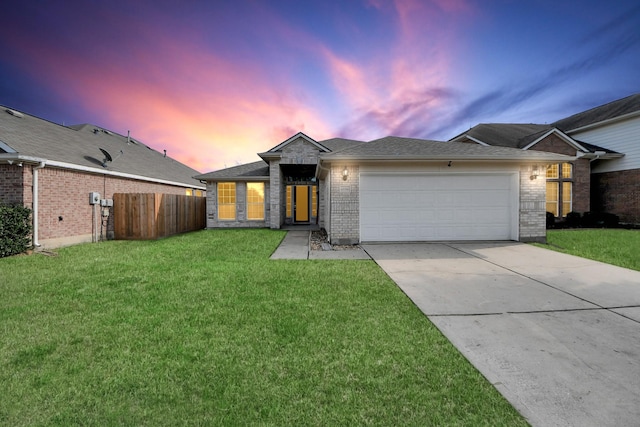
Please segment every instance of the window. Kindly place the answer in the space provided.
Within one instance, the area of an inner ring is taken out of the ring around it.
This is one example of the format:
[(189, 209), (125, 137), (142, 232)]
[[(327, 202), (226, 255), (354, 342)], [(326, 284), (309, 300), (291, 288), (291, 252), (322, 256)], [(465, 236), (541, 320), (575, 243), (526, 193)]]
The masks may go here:
[(286, 217), (291, 219), (292, 215), (292, 186), (287, 186), (286, 189)]
[(312, 217), (317, 217), (317, 186), (311, 186), (312, 196)]
[(546, 173), (547, 182), (546, 185), (546, 211), (553, 213), (555, 217), (565, 217), (572, 210), (573, 176), (573, 165), (568, 163), (550, 165)]
[(235, 183), (224, 183), (222, 182), (217, 184), (218, 218), (220, 220), (236, 220), (236, 187)]
[(247, 183), (247, 220), (264, 220), (264, 183)]
[(192, 196), (193, 194), (193, 190), (191, 189), (186, 189), (186, 196)]

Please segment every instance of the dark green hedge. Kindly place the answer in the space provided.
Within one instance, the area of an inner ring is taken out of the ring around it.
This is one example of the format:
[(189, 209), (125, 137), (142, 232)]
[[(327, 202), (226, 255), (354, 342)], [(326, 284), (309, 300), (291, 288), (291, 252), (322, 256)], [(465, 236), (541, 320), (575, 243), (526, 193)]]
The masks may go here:
[(31, 221), (31, 209), (19, 205), (9, 206), (0, 204), (0, 257), (6, 257), (24, 252), (30, 247), (31, 241), (31, 232), (32, 228)]

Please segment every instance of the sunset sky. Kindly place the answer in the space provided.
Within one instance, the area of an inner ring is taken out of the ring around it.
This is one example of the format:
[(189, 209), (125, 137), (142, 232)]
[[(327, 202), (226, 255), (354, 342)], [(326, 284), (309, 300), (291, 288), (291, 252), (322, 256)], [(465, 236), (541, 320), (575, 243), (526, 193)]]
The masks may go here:
[(369, 140), (390, 135), (445, 140), (481, 122), (548, 122), (640, 91), (640, 6), (636, 0), (529, 1), (525, 0), (366, 0), (320, 1), (282, 0), (184, 1), (144, 0), (78, 1), (29, 1), (8, 2), (0, 6), (0, 104), (61, 124), (91, 123), (135, 138), (203, 172), (260, 159), (256, 156), (301, 130), (316, 140), (338, 137)]

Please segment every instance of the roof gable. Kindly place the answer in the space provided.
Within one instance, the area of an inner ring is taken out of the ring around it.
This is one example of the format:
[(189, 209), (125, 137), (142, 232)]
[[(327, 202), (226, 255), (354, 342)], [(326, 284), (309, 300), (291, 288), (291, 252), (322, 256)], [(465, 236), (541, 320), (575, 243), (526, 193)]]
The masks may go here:
[(583, 146), (573, 139), (561, 131), (555, 128), (552, 128), (547, 131), (542, 133), (542, 135), (535, 135), (532, 141), (522, 148), (523, 150), (527, 150), (544, 140), (551, 135), (555, 135), (564, 142), (573, 148), (580, 151), (585, 152), (589, 152), (589, 149)]
[(314, 146), (322, 152), (329, 152), (330, 150), (326, 147), (319, 143), (302, 132), (299, 132), (294, 135), (276, 146), (267, 151), (267, 153), (273, 153), (280, 152), (288, 145), (300, 139), (301, 139), (310, 144)]
[(480, 124), (475, 126), (464, 133), (450, 140), (451, 141), (463, 141), (465, 138), (480, 144), (494, 146), (499, 146), (517, 148), (522, 148), (531, 142), (530, 137), (548, 131), (551, 127), (547, 125), (531, 124), (488, 123), (490, 124)]

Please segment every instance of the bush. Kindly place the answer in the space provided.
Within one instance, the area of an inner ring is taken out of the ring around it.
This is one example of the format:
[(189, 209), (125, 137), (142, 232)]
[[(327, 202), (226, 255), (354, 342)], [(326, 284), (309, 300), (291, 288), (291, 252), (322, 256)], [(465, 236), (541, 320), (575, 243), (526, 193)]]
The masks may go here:
[(31, 240), (31, 210), (21, 205), (9, 206), (0, 204), (0, 257), (5, 257), (21, 253), (29, 248)]
[(572, 228), (576, 228), (580, 226), (581, 222), (581, 214), (578, 212), (572, 212), (574, 211), (570, 212), (566, 215), (565, 223), (566, 221), (566, 226)]
[(555, 218), (554, 214), (550, 212), (546, 212), (546, 228), (549, 229), (554, 228), (555, 226)]
[(619, 217), (615, 214), (600, 212), (585, 212), (582, 219), (582, 226), (589, 228), (614, 228), (618, 227), (619, 223)]

